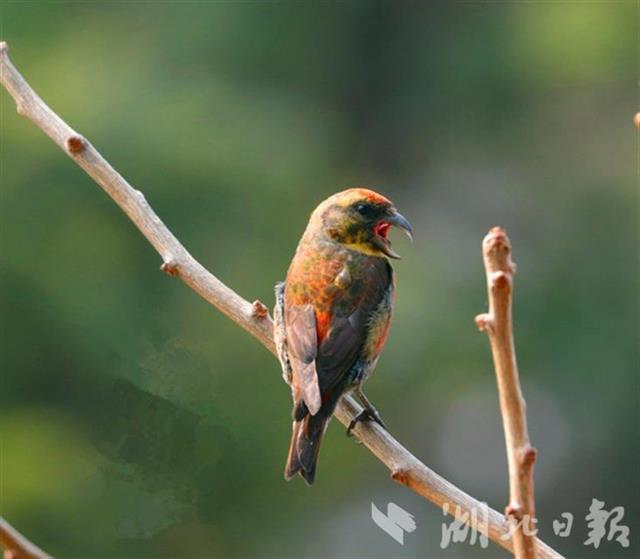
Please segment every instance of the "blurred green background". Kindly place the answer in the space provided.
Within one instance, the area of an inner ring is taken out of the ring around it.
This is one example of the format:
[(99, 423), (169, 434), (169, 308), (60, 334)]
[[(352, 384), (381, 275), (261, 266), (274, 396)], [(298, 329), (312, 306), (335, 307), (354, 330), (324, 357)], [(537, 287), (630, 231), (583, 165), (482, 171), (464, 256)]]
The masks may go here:
[[(146, 198), (196, 258), (244, 297), (273, 303), (273, 284), (282, 279), (311, 209), (332, 192), (361, 183), (388, 195), (415, 226), (413, 246), (397, 236), (397, 312), (387, 348), (367, 389), (396, 437), (431, 467), (474, 496), (501, 510), (507, 501), (506, 461), (493, 369), (486, 337), (477, 332), (472, 318), (487, 308), (480, 244), (490, 225), (503, 224), (511, 236), (518, 268), (515, 297), (516, 342), (533, 443), (539, 449), (536, 483), (541, 538), (571, 557), (638, 557), (638, 520), (638, 248), (637, 133), (631, 122), (637, 107), (637, 4), (633, 2), (432, 3), (388, 2), (303, 3), (5, 2), (1, 4), (1, 38), (10, 43), (12, 60), (48, 104), (91, 142)], [(1, 298), (2, 334), (0, 512), (46, 550), (59, 557), (506, 557), (501, 549), (455, 544), (440, 550), (442, 511), (389, 480), (387, 470), (334, 422), (327, 433), (314, 488), (281, 475), (290, 434), (290, 396), (275, 359), (255, 341), (183, 285), (159, 272), (159, 257), (105, 194), (33, 125), (17, 115), (11, 98), (2, 92)], [(598, 550), (586, 546), (588, 508), (593, 497), (626, 509), (622, 523), (631, 528), (631, 548), (604, 540)], [(370, 521), (371, 501), (383, 511), (391, 500), (415, 515), (418, 529), (400, 546)], [(566, 511), (576, 516), (570, 538), (555, 537), (551, 523)]]

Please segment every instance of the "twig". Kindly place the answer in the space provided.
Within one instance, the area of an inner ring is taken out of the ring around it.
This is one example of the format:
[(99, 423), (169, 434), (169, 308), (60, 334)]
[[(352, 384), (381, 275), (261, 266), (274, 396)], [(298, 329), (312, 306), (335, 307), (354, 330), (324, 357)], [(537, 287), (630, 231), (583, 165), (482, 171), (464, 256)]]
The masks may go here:
[(28, 540), (0, 516), (0, 546), (5, 549), (4, 555), (4, 559), (51, 559), (51, 557)]
[[(259, 340), (268, 350), (275, 354), (272, 321), (261, 302), (249, 303), (216, 278), (191, 256), (153, 211), (140, 192), (132, 188), (109, 164), (88, 141), (73, 130), (63, 121), (40, 99), (10, 62), (6, 44), (0, 42), (0, 81), (13, 97), (20, 113), (30, 119), (39, 127), (104, 189), (129, 217), (162, 257), (164, 271), (181, 279), (204, 298)], [(463, 518), (466, 513), (470, 524), (477, 516), (470, 513), (487, 507), (462, 491), (431, 470), (408, 451), (388, 432), (371, 422), (357, 424), (354, 431), (367, 448), (390, 470), (394, 479), (439, 506), (449, 503), (451, 513)], [(513, 548), (506, 519), (496, 511), (489, 509), (487, 527), (481, 521), (474, 527), (499, 545), (512, 552)], [(346, 426), (361, 409), (352, 398), (345, 398), (338, 407), (335, 415)], [(562, 558), (560, 554), (540, 541), (540, 558)]]
[(535, 559), (536, 555), (534, 487), (533, 478), (533, 468), (536, 458), (536, 451), (529, 442), (526, 417), (526, 405), (521, 391), (514, 347), (512, 323), (512, 301), (513, 279), (516, 267), (511, 258), (511, 244), (505, 232), (500, 227), (493, 227), (483, 241), (483, 253), (486, 272), (490, 312), (476, 316), (477, 326), (488, 333), (492, 351), (497, 381), (507, 452), (509, 475), (510, 501), (504, 512), (514, 525), (514, 553), (517, 559)]

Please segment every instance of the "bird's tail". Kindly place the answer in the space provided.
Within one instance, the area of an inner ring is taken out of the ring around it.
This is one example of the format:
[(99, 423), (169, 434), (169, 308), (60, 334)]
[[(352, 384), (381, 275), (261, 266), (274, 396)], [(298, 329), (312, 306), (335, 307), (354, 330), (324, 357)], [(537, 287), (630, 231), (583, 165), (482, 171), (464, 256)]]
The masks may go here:
[(315, 415), (307, 415), (299, 421), (293, 421), (292, 435), (285, 470), (285, 479), (290, 480), (297, 472), (301, 475), (309, 485), (313, 484), (315, 476), (320, 444), (330, 418), (327, 417), (321, 412)]

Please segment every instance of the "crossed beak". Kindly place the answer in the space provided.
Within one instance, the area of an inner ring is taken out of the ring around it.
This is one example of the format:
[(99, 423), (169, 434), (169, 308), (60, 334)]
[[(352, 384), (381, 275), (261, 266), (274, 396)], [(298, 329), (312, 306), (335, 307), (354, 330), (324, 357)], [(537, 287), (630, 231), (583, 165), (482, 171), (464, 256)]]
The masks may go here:
[(391, 242), (387, 239), (388, 230), (392, 225), (401, 228), (407, 235), (412, 242), (413, 238), (413, 230), (411, 225), (407, 219), (395, 209), (392, 209), (388, 217), (382, 222), (382, 226), (378, 228), (375, 241), (379, 249), (385, 254), (391, 258), (398, 259), (402, 257), (395, 252), (391, 245)]

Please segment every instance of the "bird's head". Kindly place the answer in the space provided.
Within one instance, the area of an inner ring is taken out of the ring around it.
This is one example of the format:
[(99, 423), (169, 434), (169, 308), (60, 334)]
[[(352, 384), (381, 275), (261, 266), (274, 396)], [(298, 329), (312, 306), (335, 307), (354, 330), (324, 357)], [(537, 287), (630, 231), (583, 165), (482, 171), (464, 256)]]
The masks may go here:
[(353, 188), (334, 194), (318, 206), (311, 216), (310, 226), (315, 232), (319, 230), (333, 240), (342, 244), (353, 250), (366, 254), (376, 256), (387, 256), (393, 258), (401, 257), (394, 251), (388, 238), (389, 229), (394, 225), (403, 229), (408, 236), (412, 239), (412, 228), (408, 220), (397, 211), (392, 202), (383, 196), (371, 190), (363, 188)]

